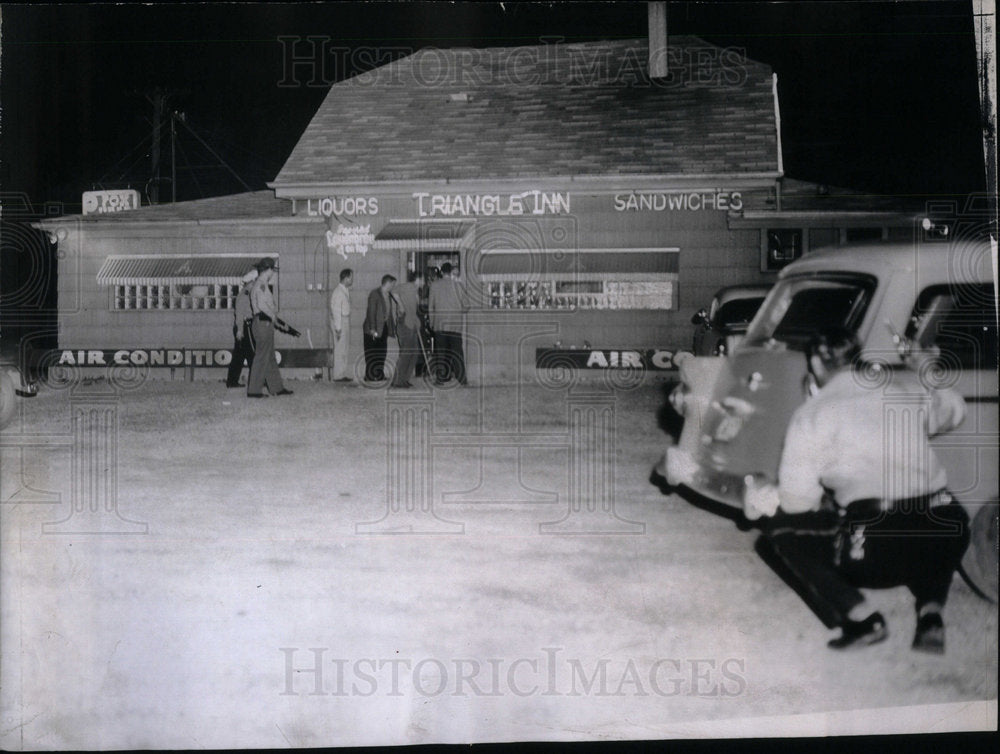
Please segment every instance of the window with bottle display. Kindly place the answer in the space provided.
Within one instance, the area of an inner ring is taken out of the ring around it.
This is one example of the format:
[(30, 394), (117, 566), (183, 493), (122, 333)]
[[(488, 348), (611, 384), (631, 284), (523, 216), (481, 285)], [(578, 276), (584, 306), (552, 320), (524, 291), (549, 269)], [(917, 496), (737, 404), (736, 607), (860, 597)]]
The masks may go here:
[(483, 253), (476, 261), (476, 283), (482, 286), (484, 307), (491, 309), (512, 310), (672, 310), (677, 308), (677, 252), (673, 250), (609, 250), (600, 252), (554, 252), (545, 254), (505, 253)]

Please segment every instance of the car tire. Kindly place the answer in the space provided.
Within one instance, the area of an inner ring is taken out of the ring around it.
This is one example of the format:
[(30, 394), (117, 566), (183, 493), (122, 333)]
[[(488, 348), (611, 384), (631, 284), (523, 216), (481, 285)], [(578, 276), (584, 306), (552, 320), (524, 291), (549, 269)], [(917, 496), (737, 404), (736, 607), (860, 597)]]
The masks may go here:
[(972, 518), (970, 524), (970, 542), (961, 564), (961, 573), (968, 584), (981, 596), (996, 604), (998, 596), (998, 509), (997, 501), (981, 506)]
[(0, 368), (0, 428), (5, 427), (13, 417), (16, 411), (16, 389), (14, 381), (11, 374), (5, 369)]

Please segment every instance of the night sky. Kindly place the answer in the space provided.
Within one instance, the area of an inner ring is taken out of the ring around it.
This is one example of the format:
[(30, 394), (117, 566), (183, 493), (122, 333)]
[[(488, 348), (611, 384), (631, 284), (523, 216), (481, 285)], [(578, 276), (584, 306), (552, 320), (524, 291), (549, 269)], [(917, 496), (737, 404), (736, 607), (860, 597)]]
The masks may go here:
[[(406, 48), (535, 44), (558, 36), (568, 41), (646, 36), (646, 3), (438, 4), (338, 3), (329, 5), (3, 6), (2, 41), (2, 191), (25, 193), (37, 209), (45, 202), (63, 202), (67, 212), (79, 212), (80, 192), (96, 187), (148, 187), (152, 107), (142, 94), (158, 86), (178, 92), (171, 103), (203, 139), (254, 190), (273, 179), (331, 84), (369, 65), (363, 58), (388, 62)], [(983, 189), (983, 161), (970, 2), (702, 4), (676, 2), (669, 5), (669, 33), (696, 34), (715, 44), (745, 48), (749, 57), (771, 64), (778, 74), (786, 176), (881, 193), (962, 194)], [(178, 199), (242, 192), (244, 186), (182, 127), (178, 140)], [(343, 53), (330, 56), (326, 85), (281, 87), (286, 52), (278, 36), (327, 36)], [(169, 175), (169, 140), (163, 140), (164, 175)], [(169, 183), (163, 182), (160, 201), (170, 196)]]

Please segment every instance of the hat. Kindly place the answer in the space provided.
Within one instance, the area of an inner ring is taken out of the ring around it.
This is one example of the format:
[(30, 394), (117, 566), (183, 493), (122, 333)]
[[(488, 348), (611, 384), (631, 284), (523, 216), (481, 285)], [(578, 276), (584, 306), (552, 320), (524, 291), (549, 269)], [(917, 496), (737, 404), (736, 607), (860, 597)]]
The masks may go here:
[(259, 261), (256, 267), (259, 273), (263, 273), (265, 270), (270, 269), (278, 270), (277, 260), (272, 257), (265, 257)]
[(251, 282), (257, 278), (259, 274), (257, 269), (255, 267), (249, 271), (241, 278), (241, 282), (245, 284)]

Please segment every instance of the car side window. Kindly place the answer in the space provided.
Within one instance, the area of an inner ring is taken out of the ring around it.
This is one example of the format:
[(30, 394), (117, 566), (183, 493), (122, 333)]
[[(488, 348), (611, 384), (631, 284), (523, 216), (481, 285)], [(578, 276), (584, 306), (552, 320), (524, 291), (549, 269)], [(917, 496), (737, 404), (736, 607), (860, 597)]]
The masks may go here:
[(936, 346), (941, 350), (941, 365), (959, 369), (996, 370), (998, 365), (998, 334), (994, 295), (992, 283), (981, 284), (939, 285), (930, 287), (921, 292), (913, 311), (907, 330), (906, 336), (923, 347)]

